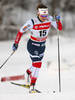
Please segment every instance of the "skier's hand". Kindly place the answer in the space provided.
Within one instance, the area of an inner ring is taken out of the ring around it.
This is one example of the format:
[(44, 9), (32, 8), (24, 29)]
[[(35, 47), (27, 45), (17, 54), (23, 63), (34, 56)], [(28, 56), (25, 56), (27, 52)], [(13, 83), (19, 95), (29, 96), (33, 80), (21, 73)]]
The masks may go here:
[(16, 44), (15, 42), (13, 45), (13, 51), (17, 50), (18, 46), (17, 42)]
[(60, 17), (59, 13), (56, 13), (55, 16), (56, 21), (59, 22), (60, 21)]

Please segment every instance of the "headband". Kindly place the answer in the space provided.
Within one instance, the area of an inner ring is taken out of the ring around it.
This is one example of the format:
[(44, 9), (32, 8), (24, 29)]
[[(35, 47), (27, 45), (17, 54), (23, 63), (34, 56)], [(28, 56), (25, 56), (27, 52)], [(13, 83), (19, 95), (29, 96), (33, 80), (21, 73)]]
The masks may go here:
[(38, 14), (42, 15), (43, 14), (48, 14), (48, 9), (46, 8), (39, 8), (38, 10)]

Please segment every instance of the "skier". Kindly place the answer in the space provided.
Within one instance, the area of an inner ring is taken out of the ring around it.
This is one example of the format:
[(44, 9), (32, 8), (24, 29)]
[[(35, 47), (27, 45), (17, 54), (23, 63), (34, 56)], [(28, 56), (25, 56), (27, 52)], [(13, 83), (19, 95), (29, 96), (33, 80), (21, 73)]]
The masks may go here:
[(62, 31), (60, 30), (62, 30), (62, 25), (60, 21), (60, 16), (58, 12), (55, 16), (55, 22), (52, 16), (50, 14), (49, 16), (48, 9), (45, 5), (41, 4), (40, 3), (37, 7), (37, 17), (31, 19), (27, 21), (19, 31), (16, 37), (15, 42), (13, 45), (13, 51), (17, 50), (20, 39), (23, 33), (30, 29), (30, 37), (27, 43), (27, 49), (29, 53), (30, 59), (31, 57), (32, 62), (31, 66), (26, 70), (25, 75), (25, 82), (26, 86), (30, 88), (29, 92), (31, 93), (34, 92), (32, 93), (36, 92), (35, 89), (35, 85), (38, 75), (40, 69), (42, 65), (42, 60), (44, 55), (45, 49), (46, 40), (48, 36), (48, 33), (50, 29), (51, 25), (55, 28), (57, 29), (57, 22), (58, 24), (58, 30)]

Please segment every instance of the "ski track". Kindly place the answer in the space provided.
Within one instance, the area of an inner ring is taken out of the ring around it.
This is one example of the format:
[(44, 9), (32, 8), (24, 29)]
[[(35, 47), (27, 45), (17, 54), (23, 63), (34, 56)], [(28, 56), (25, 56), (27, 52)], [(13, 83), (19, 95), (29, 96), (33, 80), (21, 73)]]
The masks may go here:
[[(45, 56), (44, 56), (42, 68), (40, 70), (38, 80), (37, 79), (36, 89), (40, 90), (42, 93), (29, 94), (28, 91), (29, 90), (22, 87), (16, 86), (11, 84), (11, 82), (0, 82), (0, 100), (51, 100), (75, 100), (75, 39), (65, 38), (60, 36), (60, 45), (61, 63), (61, 92), (59, 92), (58, 74), (57, 56), (57, 37), (55, 36), (53, 37), (53, 41), (51, 44), (49, 38), (48, 39), (46, 44), (47, 44), (46, 50), (45, 52)], [(3, 67), (4, 68), (0, 69), (0, 78), (5, 76), (20, 75), (26, 72), (24, 71), (30, 66), (31, 62), (30, 58), (26, 49), (26, 44), (25, 37), (22, 37), (21, 41), (20, 42), (18, 50), (17, 50), (9, 60)], [(1, 41), (0, 44), (0, 66), (1, 66), (3, 62), (7, 59), (12, 52), (12, 45), (14, 41)], [(18, 81), (14, 81), (17, 83), (23, 83), (23, 85), (25, 81), (24, 80), (20, 80)], [(49, 66), (48, 63), (48, 62), (50, 62)], [(26, 39), (28, 37), (27, 35)], [(55, 93), (52, 92), (55, 91)]]

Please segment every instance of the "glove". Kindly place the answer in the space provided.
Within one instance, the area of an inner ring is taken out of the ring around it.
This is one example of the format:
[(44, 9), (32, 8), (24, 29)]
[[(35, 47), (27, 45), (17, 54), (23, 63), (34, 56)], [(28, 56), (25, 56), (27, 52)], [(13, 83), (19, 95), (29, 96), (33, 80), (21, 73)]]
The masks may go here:
[(17, 42), (16, 44), (15, 42), (13, 45), (13, 51), (17, 50), (18, 46)]
[(55, 16), (56, 21), (59, 22), (60, 21), (60, 17), (59, 13), (56, 13)]

